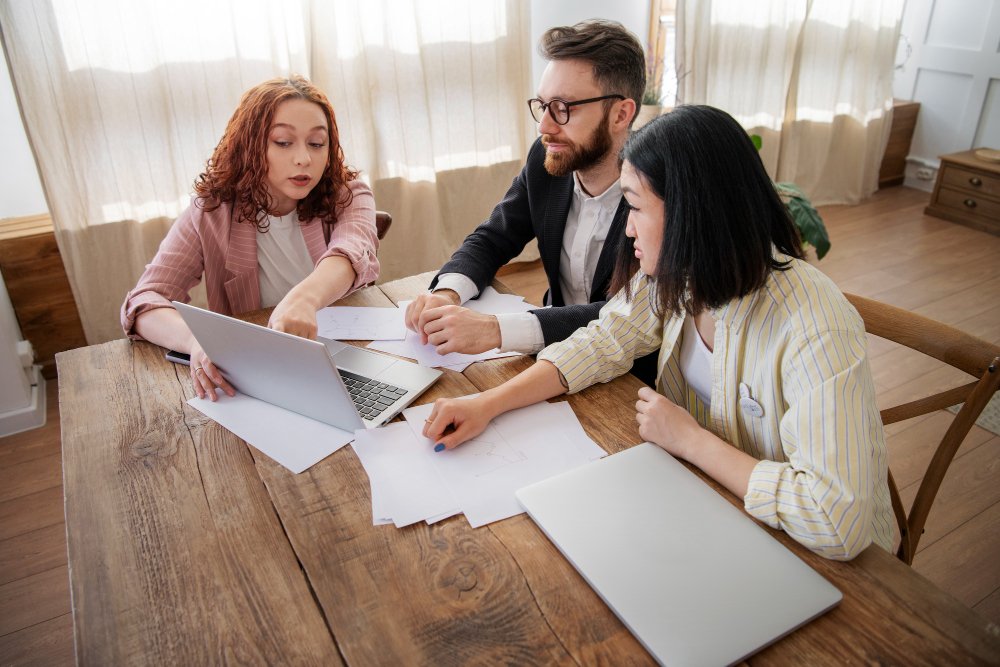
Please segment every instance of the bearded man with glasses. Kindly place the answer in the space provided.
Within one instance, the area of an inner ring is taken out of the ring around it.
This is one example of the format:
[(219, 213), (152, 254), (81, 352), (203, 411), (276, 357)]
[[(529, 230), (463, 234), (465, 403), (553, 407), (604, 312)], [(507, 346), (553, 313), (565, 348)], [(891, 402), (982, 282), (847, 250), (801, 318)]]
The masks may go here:
[[(617, 247), (623, 241), (628, 208), (620, 190), (620, 153), (645, 90), (645, 53), (638, 39), (617, 22), (594, 20), (546, 31), (538, 49), (548, 61), (535, 96), (527, 104), (541, 134), (529, 151), (526, 164), (488, 220), (471, 233), (433, 280), (428, 292), (417, 297), (406, 309), (406, 325), (443, 354), (450, 352), (475, 353), (496, 349), (534, 353), (596, 319), (606, 300)], [(484, 315), (461, 306), (479, 295), (503, 265), (515, 257), (535, 238), (549, 285), (545, 298), (546, 308), (520, 314)], [(638, 359), (632, 371), (649, 384), (655, 380), (655, 358)]]

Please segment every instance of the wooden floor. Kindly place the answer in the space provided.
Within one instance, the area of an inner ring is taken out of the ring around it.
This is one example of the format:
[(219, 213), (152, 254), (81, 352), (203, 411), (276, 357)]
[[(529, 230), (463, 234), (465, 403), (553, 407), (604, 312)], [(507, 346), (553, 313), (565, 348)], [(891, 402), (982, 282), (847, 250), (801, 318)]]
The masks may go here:
[[(923, 215), (928, 194), (896, 186), (855, 207), (826, 207), (821, 210), (831, 235), (834, 250), (817, 264), (844, 289), (913, 310), (1000, 344), (1000, 238)], [(0, 665), (64, 665), (74, 661), (62, 495), (61, 457), (56, 382), (48, 383), (48, 422), (41, 429), (0, 439)], [(1000, 437), (976, 426), (961, 448), (934, 506), (913, 567), (946, 591), (1000, 625)], [(872, 366), (880, 399), (896, 401), (951, 379), (937, 364), (881, 341), (871, 341)], [(914, 493), (921, 474), (919, 463), (929, 460), (928, 444), (938, 441), (946, 425), (947, 414), (941, 413), (889, 427), (890, 464), (907, 500)], [(545, 277), (536, 263), (505, 272), (503, 281), (538, 304), (545, 287)]]

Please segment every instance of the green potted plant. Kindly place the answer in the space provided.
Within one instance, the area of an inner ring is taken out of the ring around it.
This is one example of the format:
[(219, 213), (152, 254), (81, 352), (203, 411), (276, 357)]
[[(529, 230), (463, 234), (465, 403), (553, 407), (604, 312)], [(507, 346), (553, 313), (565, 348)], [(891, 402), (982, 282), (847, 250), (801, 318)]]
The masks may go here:
[[(815, 249), (817, 260), (822, 259), (830, 249), (831, 245), (825, 225), (820, 215), (806, 195), (795, 184), (784, 182), (775, 182), (774, 184), (779, 196), (784, 203), (799, 231), (804, 243), (811, 246)], [(759, 152), (763, 141), (759, 135), (753, 134), (751, 138)]]

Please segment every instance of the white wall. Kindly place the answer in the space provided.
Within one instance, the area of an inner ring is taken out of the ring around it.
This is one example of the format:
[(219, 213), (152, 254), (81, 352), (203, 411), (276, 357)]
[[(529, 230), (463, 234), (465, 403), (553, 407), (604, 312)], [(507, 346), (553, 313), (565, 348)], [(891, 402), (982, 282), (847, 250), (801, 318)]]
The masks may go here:
[[(47, 209), (39, 177), (18, 110), (6, 60), (4, 54), (0, 74), (0, 125), (2, 129), (3, 157), (0, 161), (0, 218), (17, 217), (46, 213)], [(4, 282), (0, 276), (0, 435), (12, 432), (37, 424), (30, 416), (26, 423), (21, 419), (25, 410), (29, 410), (32, 400), (31, 369), (25, 367), (19, 353), (20, 330)], [(9, 427), (9, 415), (16, 415)]]
[(645, 48), (648, 38), (649, 6), (648, 0), (621, 0), (613, 3), (606, 0), (531, 0), (531, 42), (533, 51), (532, 70), (533, 86), (537, 85), (546, 63), (537, 53), (537, 47), (540, 37), (547, 29), (557, 26), (571, 25), (586, 19), (599, 18), (618, 21), (637, 36)]
[(896, 98), (915, 100), (921, 103), (907, 166), (905, 185), (932, 190), (940, 155), (982, 147), (1000, 148), (1000, 0), (907, 0), (901, 30), (911, 49), (910, 56), (894, 76), (893, 91)]
[(0, 128), (2, 128), (3, 158), (0, 162), (0, 219), (40, 214), (48, 211), (34, 159), (29, 146), (17, 105), (5, 55), (4, 53), (0, 76)]

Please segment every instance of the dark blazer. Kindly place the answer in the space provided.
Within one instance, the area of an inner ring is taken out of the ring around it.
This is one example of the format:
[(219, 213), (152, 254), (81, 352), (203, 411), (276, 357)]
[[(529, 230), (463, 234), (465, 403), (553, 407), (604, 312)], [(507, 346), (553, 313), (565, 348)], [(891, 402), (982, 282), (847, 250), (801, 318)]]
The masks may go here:
[[(595, 270), (589, 304), (565, 305), (559, 281), (560, 261), (564, 230), (573, 194), (573, 174), (557, 177), (550, 175), (544, 168), (545, 147), (538, 138), (529, 151), (525, 166), (515, 179), (504, 197), (493, 210), (489, 218), (473, 231), (430, 283), (431, 290), (435, 287), (441, 274), (456, 273), (469, 277), (481, 292), (492, 281), (498, 269), (518, 255), (533, 238), (537, 239), (541, 261), (549, 282), (549, 289), (545, 296), (545, 304), (554, 307), (530, 311), (539, 319), (546, 345), (563, 340), (576, 330), (597, 318), (601, 307), (605, 304), (618, 246), (625, 240), (624, 231), (629, 208), (624, 198), (619, 203)], [(651, 384), (655, 378), (655, 357), (648, 371), (636, 375)]]

